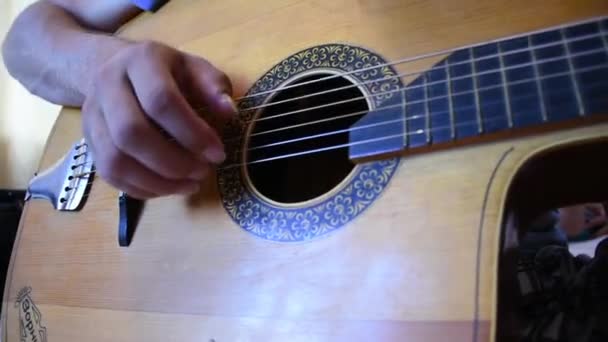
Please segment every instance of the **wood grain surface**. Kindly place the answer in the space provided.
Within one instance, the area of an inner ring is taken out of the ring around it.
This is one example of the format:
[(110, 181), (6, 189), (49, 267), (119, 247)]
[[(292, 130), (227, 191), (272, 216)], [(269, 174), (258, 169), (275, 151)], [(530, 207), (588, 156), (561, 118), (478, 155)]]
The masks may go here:
[[(58, 213), (46, 202), (32, 201), (25, 209), (13, 255), (3, 311), (3, 338), (10, 342), (19, 340), (19, 313), (14, 304), (19, 290), (30, 285), (31, 297), (41, 314), (50, 341), (491, 341), (495, 325), (497, 261), (504, 200), (511, 181), (524, 161), (548, 148), (591, 139), (607, 139), (608, 123), (592, 126), (405, 157), (388, 187), (368, 210), (351, 223), (331, 235), (306, 243), (284, 244), (266, 241), (248, 234), (234, 223), (221, 205), (215, 179), (210, 179), (193, 198), (174, 196), (148, 201), (132, 244), (128, 249), (117, 247), (117, 192), (97, 177), (84, 210), (76, 213)], [(314, 1), (278, 0), (255, 2), (243, 0), (201, 1), (172, 1), (158, 13), (143, 15), (120, 32), (123, 37), (160, 40), (205, 57), (230, 75), (238, 97), (271, 66), (300, 49), (329, 42), (342, 42), (369, 48), (390, 60), (450, 48), (608, 13), (608, 1), (412, 1)], [(41, 170), (57, 160), (81, 134), (79, 111), (65, 108), (61, 114), (50, 137), (41, 164)], [(399, 66), (401, 72), (414, 66)]]

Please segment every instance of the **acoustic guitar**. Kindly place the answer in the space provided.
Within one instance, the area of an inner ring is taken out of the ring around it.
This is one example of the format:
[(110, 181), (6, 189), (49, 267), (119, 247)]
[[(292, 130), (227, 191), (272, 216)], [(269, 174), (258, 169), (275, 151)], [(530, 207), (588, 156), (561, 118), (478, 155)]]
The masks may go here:
[(595, 196), (606, 190), (608, 87), (608, 2), (604, 0), (526, 1), (358, 0), (172, 1), (155, 14), (142, 14), (117, 34), (134, 40), (154, 39), (205, 57), (229, 75), (234, 85), (240, 116), (223, 131), (228, 157), (194, 197), (170, 196), (139, 203), (95, 177), (94, 160), (81, 136), (79, 110), (63, 108), (49, 138), (38, 172), (31, 182), (10, 265), (2, 312), (2, 341), (218, 341), (500, 341), (520, 330), (508, 325), (503, 308), (516, 299), (502, 293), (504, 252), (517, 240), (524, 213), (572, 200), (583, 189)]

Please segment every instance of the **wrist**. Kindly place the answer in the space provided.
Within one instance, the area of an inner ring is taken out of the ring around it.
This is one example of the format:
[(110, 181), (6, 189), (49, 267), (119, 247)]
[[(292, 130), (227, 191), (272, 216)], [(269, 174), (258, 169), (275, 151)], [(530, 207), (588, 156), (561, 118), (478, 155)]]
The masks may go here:
[(85, 37), (86, 43), (83, 44), (90, 53), (87, 54), (86, 59), (82, 64), (83, 69), (79, 72), (72, 73), (76, 78), (74, 81), (77, 90), (85, 99), (91, 88), (91, 82), (94, 81), (97, 70), (106, 63), (119, 52), (133, 44), (132, 42), (114, 36), (96, 33), (94, 34), (89, 34)]

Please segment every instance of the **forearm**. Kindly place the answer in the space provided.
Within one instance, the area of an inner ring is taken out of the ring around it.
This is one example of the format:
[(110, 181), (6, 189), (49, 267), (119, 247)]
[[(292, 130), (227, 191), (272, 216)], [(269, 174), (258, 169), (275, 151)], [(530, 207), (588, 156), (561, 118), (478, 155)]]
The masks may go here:
[(56, 104), (74, 106), (81, 106), (84, 100), (88, 83), (96, 67), (103, 63), (117, 51), (128, 43), (101, 31), (86, 28), (78, 22), (76, 18), (60, 6), (47, 2), (40, 2), (31, 6), (18, 17), (8, 34), (3, 45), (3, 57), (9, 73), (18, 80), (32, 93)]

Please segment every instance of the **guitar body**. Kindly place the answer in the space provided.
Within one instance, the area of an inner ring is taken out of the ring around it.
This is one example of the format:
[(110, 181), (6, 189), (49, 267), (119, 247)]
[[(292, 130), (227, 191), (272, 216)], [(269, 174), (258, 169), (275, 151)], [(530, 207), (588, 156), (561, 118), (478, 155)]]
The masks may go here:
[[(508, 190), (522, 165), (537, 155), (582, 142), (605, 141), (608, 137), (608, 123), (589, 125), (405, 156), (356, 166), (346, 179), (316, 199), (288, 204), (259, 200), (245, 176), (241, 180), (254, 197), (232, 197), (221, 178), (229, 174), (220, 172), (204, 184), (200, 193), (191, 198), (176, 196), (146, 201), (130, 247), (117, 246), (118, 192), (96, 177), (83, 209), (73, 212), (57, 212), (46, 201), (28, 201), (14, 247), (3, 308), (3, 340), (17, 341), (33, 327), (48, 341), (489, 341), (496, 337), (498, 269)], [(134, 39), (156, 39), (205, 57), (231, 77), (236, 96), (244, 96), (272, 67), (294, 54), (323, 44), (336, 43), (357, 47), (390, 61), (608, 14), (608, 1), (541, 1), (362, 1), (313, 1), (277, 0), (260, 2), (227, 0), (219, 1), (172, 1), (157, 13), (142, 15), (119, 34)], [(59, 117), (46, 146), (40, 169), (53, 165), (81, 135), (79, 111), (65, 108)], [(415, 65), (394, 65), (395, 72), (430, 68), (437, 60), (424, 60)], [(379, 189), (360, 203), (356, 193), (367, 184)], [(286, 229), (271, 230), (283, 224)]]

